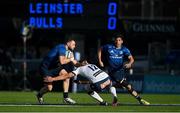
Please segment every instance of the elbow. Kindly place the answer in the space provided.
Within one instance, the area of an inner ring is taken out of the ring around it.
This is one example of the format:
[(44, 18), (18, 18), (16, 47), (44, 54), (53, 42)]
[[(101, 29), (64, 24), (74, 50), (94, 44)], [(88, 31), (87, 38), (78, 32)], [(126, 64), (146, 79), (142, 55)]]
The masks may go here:
[(132, 59), (131, 61), (132, 65), (134, 63), (134, 59)]
[(135, 58), (132, 58), (132, 62), (133, 64), (135, 60), (133, 59)]

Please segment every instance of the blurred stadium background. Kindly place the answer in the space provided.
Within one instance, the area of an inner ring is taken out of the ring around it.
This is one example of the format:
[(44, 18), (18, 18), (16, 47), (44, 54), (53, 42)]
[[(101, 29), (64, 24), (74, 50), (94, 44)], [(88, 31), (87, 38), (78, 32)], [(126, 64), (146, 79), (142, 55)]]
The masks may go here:
[[(97, 64), (97, 50), (101, 45), (112, 42), (113, 36), (116, 32), (125, 35), (125, 44), (132, 52), (135, 58), (135, 63), (133, 67), (133, 73), (128, 73), (128, 79), (134, 86), (137, 91), (143, 94), (172, 94), (179, 95), (180, 93), (180, 39), (180, 0), (73, 0), (45, 0), (1, 0), (0, 3), (0, 76), (0, 94), (5, 93), (2, 91), (38, 91), (43, 84), (41, 76), (39, 75), (38, 70), (39, 65), (43, 57), (48, 51), (52, 47), (59, 43), (63, 43), (70, 35), (77, 41), (77, 46), (75, 50), (75, 55), (78, 60), (86, 56), (94, 63)], [(38, 14), (31, 14), (29, 7), (31, 2), (34, 6), (37, 2), (56, 3), (60, 1), (67, 4), (76, 3), (83, 3), (83, 13), (75, 15), (67, 14), (61, 15), (63, 27), (61, 28), (44, 28), (46, 27), (39, 28), (35, 27), (30, 30), (30, 35), (28, 34), (29, 38), (23, 43), (23, 36), (22, 31), (29, 21), (30, 17), (44, 17), (48, 23), (48, 17), (56, 18), (59, 14), (48, 14), (44, 15)], [(83, 92), (85, 88), (81, 85), (76, 86), (72, 82), (70, 92)], [(56, 82), (53, 91), (62, 92), (61, 82)], [(109, 9), (111, 3), (115, 3), (118, 8)], [(118, 89), (119, 94), (127, 92), (122, 89)], [(116, 20), (111, 23), (108, 22), (111, 17)], [(1, 103), (5, 102), (0, 95), (0, 101)], [(174, 102), (174, 104), (180, 103), (180, 102)]]

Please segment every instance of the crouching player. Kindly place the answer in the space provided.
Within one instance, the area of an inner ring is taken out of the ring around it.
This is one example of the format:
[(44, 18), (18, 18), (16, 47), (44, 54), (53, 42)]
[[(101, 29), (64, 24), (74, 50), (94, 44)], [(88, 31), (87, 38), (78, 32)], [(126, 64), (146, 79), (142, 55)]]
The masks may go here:
[(65, 75), (54, 77), (48, 77), (43, 80), (46, 82), (51, 82), (55, 81), (62, 80), (73, 77), (73, 76), (80, 75), (88, 79), (90, 83), (88, 89), (88, 94), (93, 98), (97, 100), (100, 104), (101, 105), (107, 106), (108, 104), (107, 102), (102, 99), (98, 93), (99, 92), (100, 92), (104, 89), (108, 89), (109, 91), (113, 96), (113, 100), (112, 105), (115, 106), (117, 105), (117, 96), (115, 87), (112, 86), (112, 83), (110, 79), (108, 74), (103, 71), (95, 65), (94, 64), (90, 64), (86, 61), (83, 61), (82, 64), (83, 65), (79, 67), (75, 70)]

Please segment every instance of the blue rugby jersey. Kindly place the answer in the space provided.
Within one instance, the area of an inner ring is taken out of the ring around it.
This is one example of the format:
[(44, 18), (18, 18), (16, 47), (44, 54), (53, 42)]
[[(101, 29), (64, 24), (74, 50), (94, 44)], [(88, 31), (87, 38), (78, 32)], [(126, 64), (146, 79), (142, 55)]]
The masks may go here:
[(123, 46), (120, 48), (116, 48), (115, 45), (111, 44), (106, 44), (108, 45), (105, 45), (101, 47), (102, 51), (102, 54), (106, 56), (102, 56), (107, 60), (103, 62), (106, 62), (104, 63), (108, 65), (108, 70), (111, 71), (115, 71), (123, 68), (123, 64), (126, 57), (130, 56), (131, 54), (130, 50), (124, 46)]

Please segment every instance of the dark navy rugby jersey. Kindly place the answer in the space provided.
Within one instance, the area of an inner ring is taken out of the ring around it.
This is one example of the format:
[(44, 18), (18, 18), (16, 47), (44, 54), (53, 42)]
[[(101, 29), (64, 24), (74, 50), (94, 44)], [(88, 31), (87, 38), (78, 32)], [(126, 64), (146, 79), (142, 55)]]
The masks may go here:
[(48, 68), (52, 68), (56, 67), (60, 64), (59, 60), (59, 56), (65, 56), (66, 54), (66, 48), (64, 44), (60, 44), (51, 49), (48, 53), (44, 58), (43, 60), (43, 64), (45, 64)]

